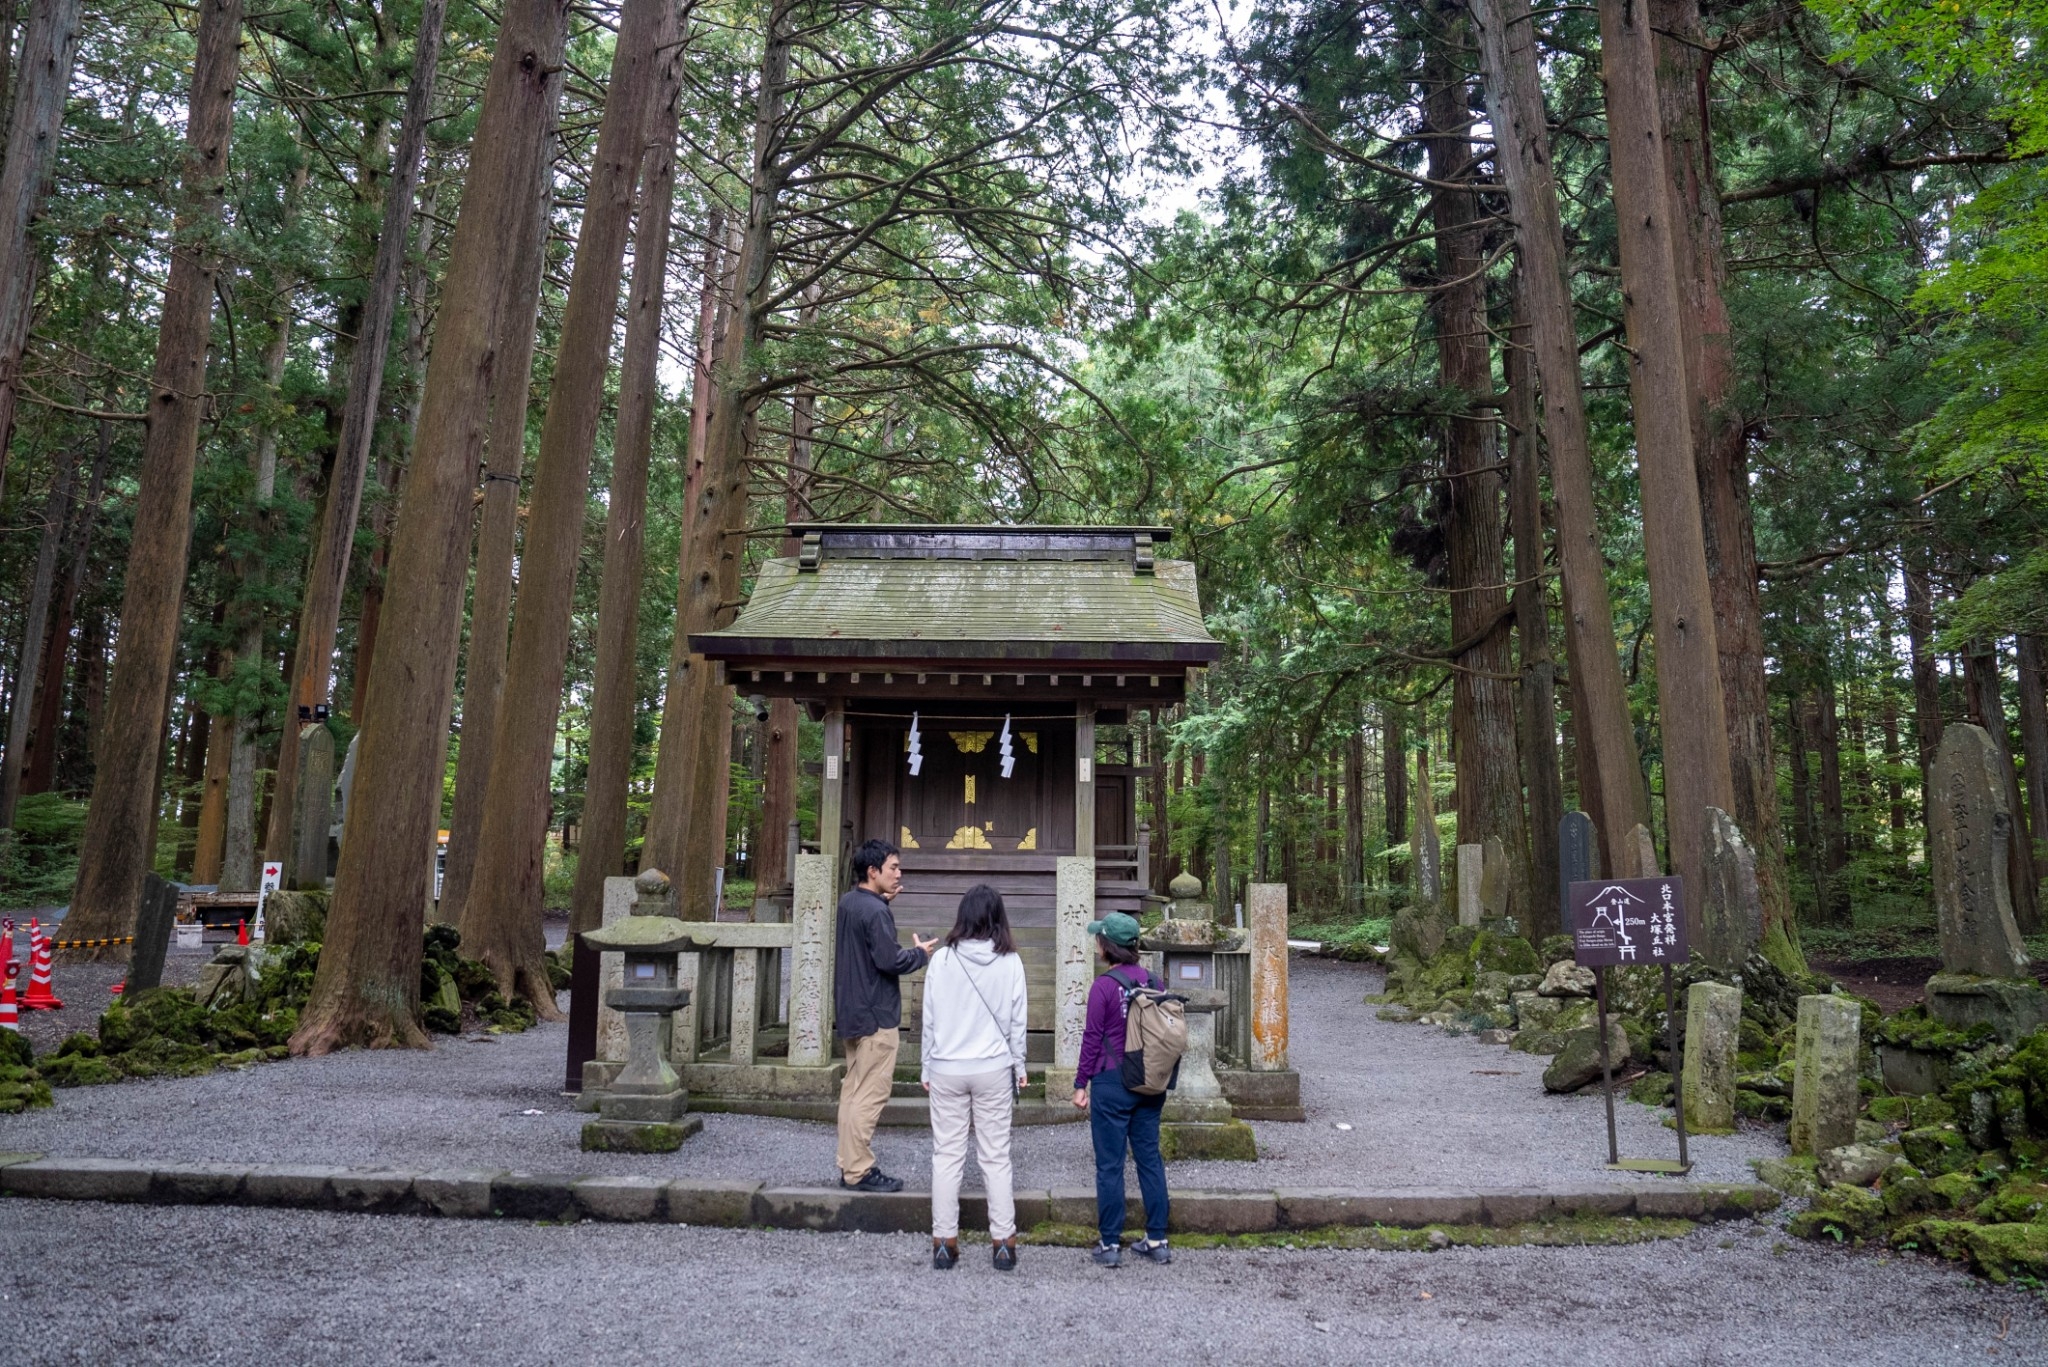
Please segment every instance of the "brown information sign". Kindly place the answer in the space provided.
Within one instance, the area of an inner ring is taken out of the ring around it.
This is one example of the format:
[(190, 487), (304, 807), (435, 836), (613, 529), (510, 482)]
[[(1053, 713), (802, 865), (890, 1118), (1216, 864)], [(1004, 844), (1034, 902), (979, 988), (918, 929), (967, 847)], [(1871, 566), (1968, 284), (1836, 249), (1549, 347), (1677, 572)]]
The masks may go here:
[(1569, 896), (1576, 962), (1583, 966), (1652, 964), (1669, 965), (1684, 963), (1687, 956), (1682, 880), (1675, 876), (1573, 882)]

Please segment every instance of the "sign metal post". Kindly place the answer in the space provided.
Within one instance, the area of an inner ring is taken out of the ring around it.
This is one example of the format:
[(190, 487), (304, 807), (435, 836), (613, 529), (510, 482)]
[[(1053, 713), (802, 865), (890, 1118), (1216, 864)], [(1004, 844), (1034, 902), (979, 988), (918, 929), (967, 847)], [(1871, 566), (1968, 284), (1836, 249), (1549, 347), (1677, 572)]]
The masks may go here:
[[(1673, 877), (1575, 881), (1569, 887), (1568, 908), (1576, 963), (1594, 969), (1600, 1054), (1607, 1119), (1610, 1169), (1681, 1176), (1690, 1170), (1682, 1091), (1682, 1058), (1678, 1050), (1672, 967), (1687, 957), (1682, 879)], [(1671, 1056), (1679, 1160), (1620, 1158), (1616, 1130), (1611, 1059), (1608, 1041), (1607, 966), (1640, 964), (1660, 966), (1666, 1007), (1667, 1047)]]

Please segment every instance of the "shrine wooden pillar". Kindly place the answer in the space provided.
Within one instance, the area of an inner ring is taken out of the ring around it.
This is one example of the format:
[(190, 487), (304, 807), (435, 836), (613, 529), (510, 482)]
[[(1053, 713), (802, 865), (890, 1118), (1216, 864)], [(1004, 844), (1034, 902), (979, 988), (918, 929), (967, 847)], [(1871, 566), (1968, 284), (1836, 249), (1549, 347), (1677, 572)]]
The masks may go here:
[(819, 851), (830, 863), (834, 896), (844, 888), (844, 798), (846, 781), (845, 710), (843, 702), (835, 700), (825, 710), (822, 773), (819, 808)]
[(1075, 822), (1075, 855), (1092, 858), (1096, 853), (1096, 787), (1094, 769), (1096, 730), (1096, 704), (1090, 700), (1077, 703), (1076, 715)]

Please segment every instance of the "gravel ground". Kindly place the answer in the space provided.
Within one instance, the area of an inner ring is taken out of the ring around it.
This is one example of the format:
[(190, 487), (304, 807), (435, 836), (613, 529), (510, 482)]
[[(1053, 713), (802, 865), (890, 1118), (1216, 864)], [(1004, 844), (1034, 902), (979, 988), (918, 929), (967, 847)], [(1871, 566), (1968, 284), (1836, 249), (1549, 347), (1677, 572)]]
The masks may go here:
[(1597, 1364), (2040, 1361), (2048, 1354), (2048, 1316), (2038, 1295), (1985, 1285), (1950, 1267), (1783, 1241), (1764, 1223), (1718, 1226), (1679, 1240), (1615, 1248), (1458, 1250), (1424, 1253), (1181, 1250), (1173, 1266), (1097, 1270), (1079, 1249), (1025, 1248), (1014, 1276), (993, 1273), (978, 1246), (944, 1278), (927, 1269), (920, 1238), (605, 1225), (541, 1226), (201, 1207), (158, 1208), (10, 1201), (0, 1256), (0, 1336), (14, 1362), (314, 1363), (751, 1361), (834, 1364), (946, 1360), (1004, 1363), (1127, 1361), (1135, 1351), (1192, 1363), (1344, 1362)]
[[(127, 969), (125, 962), (71, 964), (59, 961), (52, 968), (52, 989), (64, 1004), (61, 1010), (19, 1012), (20, 1029), (38, 1052), (49, 1052), (71, 1033), (94, 1030), (101, 1013), (116, 999), (110, 989), (125, 980)], [(162, 980), (164, 986), (188, 985), (195, 982), (201, 969), (210, 961), (218, 945), (209, 944), (199, 949), (181, 950), (173, 946), (167, 950)], [(18, 982), (18, 995), (25, 995), (28, 986), (27, 939), (24, 928), (17, 927), (14, 950), (23, 967)]]
[[(56, 1108), (0, 1118), (0, 1149), (110, 1158), (629, 1172), (811, 1184), (833, 1180), (834, 1132), (826, 1123), (709, 1114), (703, 1133), (674, 1155), (585, 1155), (577, 1145), (584, 1116), (559, 1092), (567, 1027), (555, 1024), (514, 1036), (447, 1039), (421, 1053), (356, 1053), (263, 1065), (240, 1072), (58, 1091)], [(1380, 985), (1377, 970), (1296, 955), (1292, 979), (1292, 1059), (1302, 1074), (1306, 1124), (1257, 1123), (1260, 1163), (1175, 1163), (1173, 1181), (1187, 1187), (1344, 1186), (1364, 1189), (1582, 1186), (1637, 1179), (1605, 1171), (1604, 1111), (1599, 1097), (1550, 1097), (1541, 1088), (1542, 1060), (1425, 1026), (1381, 1023), (1361, 998)], [(1013, 1148), (1017, 1184), (1027, 1190), (1091, 1185), (1092, 1155), (1085, 1124), (1017, 1128)], [(1753, 1180), (1747, 1159), (1783, 1154), (1782, 1128), (1757, 1127), (1730, 1138), (1694, 1139), (1695, 1180)], [(876, 1138), (880, 1165), (921, 1188), (929, 1185), (930, 1143), (924, 1130), (884, 1128)], [(1647, 1107), (1618, 1102), (1623, 1155), (1673, 1157), (1676, 1138)]]

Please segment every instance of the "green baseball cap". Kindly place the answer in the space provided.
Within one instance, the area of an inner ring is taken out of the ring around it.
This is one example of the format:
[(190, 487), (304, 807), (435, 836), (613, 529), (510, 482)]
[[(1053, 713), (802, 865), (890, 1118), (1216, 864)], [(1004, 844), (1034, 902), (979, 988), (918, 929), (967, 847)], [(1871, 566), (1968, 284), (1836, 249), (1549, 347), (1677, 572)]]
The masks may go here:
[(1111, 912), (1102, 918), (1088, 923), (1085, 931), (1092, 936), (1100, 936), (1120, 946), (1132, 946), (1138, 943), (1142, 931), (1139, 922), (1130, 915), (1120, 912)]

